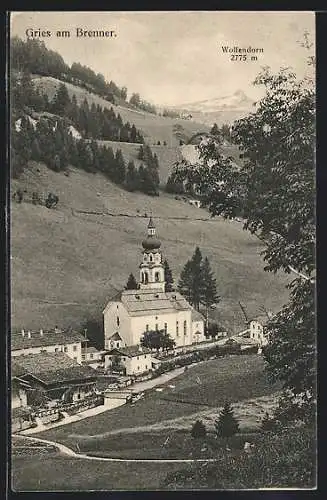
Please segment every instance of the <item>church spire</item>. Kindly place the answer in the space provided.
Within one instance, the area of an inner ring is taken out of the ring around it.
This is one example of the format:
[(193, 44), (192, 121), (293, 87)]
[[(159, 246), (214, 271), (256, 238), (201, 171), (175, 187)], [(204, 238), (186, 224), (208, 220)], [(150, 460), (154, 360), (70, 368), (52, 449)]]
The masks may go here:
[(162, 261), (162, 257), (160, 249), (161, 241), (156, 236), (156, 229), (152, 217), (150, 218), (147, 229), (147, 238), (142, 241), (143, 253), (143, 257), (140, 266), (140, 289), (156, 289), (161, 291), (165, 291), (164, 268)]

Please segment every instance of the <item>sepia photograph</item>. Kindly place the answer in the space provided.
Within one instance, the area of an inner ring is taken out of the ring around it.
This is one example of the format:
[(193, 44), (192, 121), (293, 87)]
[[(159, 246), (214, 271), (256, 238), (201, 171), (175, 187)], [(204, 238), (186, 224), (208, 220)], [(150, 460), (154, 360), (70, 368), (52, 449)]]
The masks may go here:
[(317, 490), (316, 189), (316, 100), (315, 15), (314, 11), (214, 11), (10, 12), (8, 16), (8, 63), (10, 190), (10, 324), (8, 332), (10, 351), (10, 485), (13, 492), (272, 490)]

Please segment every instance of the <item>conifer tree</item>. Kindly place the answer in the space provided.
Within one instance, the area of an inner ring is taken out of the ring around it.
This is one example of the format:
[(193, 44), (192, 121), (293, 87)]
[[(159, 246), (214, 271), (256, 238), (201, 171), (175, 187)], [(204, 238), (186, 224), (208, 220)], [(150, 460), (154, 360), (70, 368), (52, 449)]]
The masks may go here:
[(200, 302), (204, 305), (206, 312), (206, 326), (208, 329), (208, 320), (209, 310), (212, 305), (216, 304), (221, 300), (217, 293), (216, 280), (211, 269), (210, 263), (208, 257), (205, 257), (202, 266), (202, 287), (201, 291), (202, 293)]
[(239, 431), (239, 425), (237, 420), (234, 415), (232, 407), (227, 401), (224, 406), (219, 415), (219, 418), (215, 422), (215, 429), (217, 437), (231, 437)]
[(188, 302), (192, 304), (193, 290), (192, 267), (190, 259), (185, 265), (181, 272), (180, 277), (178, 284), (178, 290), (188, 301)]
[(213, 135), (218, 135), (219, 133), (219, 129), (216, 122), (215, 124), (214, 122), (214, 124), (211, 129), (210, 132)]
[(165, 286), (165, 290), (166, 292), (170, 292), (173, 291), (173, 284), (174, 282), (172, 272), (170, 268), (167, 260), (165, 260), (164, 263), (164, 272)]
[(119, 148), (116, 152), (115, 156), (114, 169), (112, 173), (112, 181), (118, 184), (123, 184), (124, 180), (125, 180), (126, 170), (124, 159), (122, 153), (120, 149)]
[(62, 83), (59, 86), (54, 98), (52, 105), (53, 112), (61, 116), (65, 116), (67, 113), (71, 104), (69, 96), (66, 85)]
[(188, 261), (184, 267), (181, 273), (180, 278), (178, 285), (178, 289), (183, 296), (198, 310), (203, 296), (203, 287), (204, 289), (202, 266), (202, 255), (198, 246), (196, 248), (191, 260)]
[(191, 436), (196, 439), (197, 438), (204, 438), (206, 435), (206, 428), (202, 421), (198, 420), (194, 423), (194, 424), (191, 430)]
[(126, 189), (131, 192), (136, 191), (138, 188), (138, 173), (135, 167), (135, 163), (131, 160), (128, 164), (127, 168), (125, 184), (126, 185)]
[(194, 305), (195, 309), (199, 310), (201, 299), (203, 292), (203, 285), (202, 262), (202, 255), (198, 246), (196, 248), (191, 260), (192, 280), (192, 304)]
[(143, 145), (141, 145), (139, 149), (137, 158), (140, 160), (144, 160), (144, 152)]
[(125, 290), (136, 290), (138, 288), (138, 284), (133, 274), (131, 273), (128, 278), (125, 288)]

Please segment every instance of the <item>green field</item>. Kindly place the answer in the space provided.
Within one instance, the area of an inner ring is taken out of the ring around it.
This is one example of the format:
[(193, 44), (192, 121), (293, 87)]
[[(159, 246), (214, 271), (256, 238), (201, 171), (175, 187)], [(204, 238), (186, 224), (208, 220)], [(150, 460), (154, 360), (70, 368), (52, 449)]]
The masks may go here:
[[(149, 197), (140, 193), (130, 193), (109, 182), (100, 174), (88, 174), (77, 169), (71, 169), (69, 176), (51, 171), (43, 165), (32, 163), (19, 180), (12, 180), (12, 192), (19, 187), (27, 191), (25, 198), (31, 199), (33, 190), (45, 195), (50, 191), (57, 193), (60, 201), (58, 207), (53, 210), (27, 203), (18, 204), (13, 202), (11, 208), (11, 232), (12, 328), (17, 329), (63, 327), (71, 326), (77, 328), (88, 318), (95, 317), (101, 319), (103, 310), (109, 298), (125, 285), (129, 273), (133, 272), (137, 277), (141, 251), (141, 242), (145, 235), (148, 219), (141, 216), (153, 214), (162, 243), (163, 256), (168, 259), (176, 281), (183, 266), (193, 253), (196, 245), (208, 256), (217, 280), (218, 292), (222, 299), (214, 315), (229, 330), (235, 332), (244, 329), (244, 320), (238, 301), (245, 305), (249, 315), (259, 313), (261, 305), (276, 312), (287, 300), (288, 293), (285, 287), (290, 278), (281, 273), (274, 275), (263, 271), (264, 263), (260, 254), (263, 246), (257, 238), (242, 230), (242, 225), (235, 221), (226, 221), (221, 218), (210, 219), (209, 214), (203, 209), (199, 209), (164, 193), (157, 197)], [(88, 215), (77, 213), (77, 210), (108, 212), (117, 216)]]

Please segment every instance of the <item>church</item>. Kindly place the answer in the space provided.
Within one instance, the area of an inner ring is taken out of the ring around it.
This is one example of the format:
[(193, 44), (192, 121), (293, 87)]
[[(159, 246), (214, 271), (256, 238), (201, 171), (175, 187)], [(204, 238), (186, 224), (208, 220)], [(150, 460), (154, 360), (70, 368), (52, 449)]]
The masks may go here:
[(142, 243), (142, 258), (139, 268), (139, 284), (137, 290), (124, 290), (109, 302), (103, 311), (104, 319), (105, 349), (109, 349), (140, 345), (140, 340), (146, 331), (157, 330), (165, 330), (175, 342), (175, 347), (182, 347), (204, 341), (204, 317), (192, 307), (178, 291), (165, 292), (165, 278), (163, 260), (161, 250), (161, 243), (156, 234), (156, 229), (152, 218), (150, 218), (147, 231), (147, 237)]

